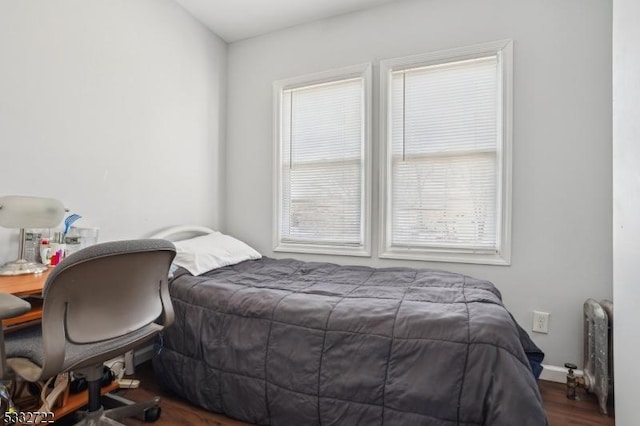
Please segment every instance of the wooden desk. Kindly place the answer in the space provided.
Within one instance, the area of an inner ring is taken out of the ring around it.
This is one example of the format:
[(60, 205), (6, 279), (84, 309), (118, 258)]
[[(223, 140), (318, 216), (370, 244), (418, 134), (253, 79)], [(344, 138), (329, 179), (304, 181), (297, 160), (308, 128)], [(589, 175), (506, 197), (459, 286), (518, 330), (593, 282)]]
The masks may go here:
[(13, 294), (17, 296), (34, 295), (41, 295), (45, 281), (52, 269), (51, 268), (40, 274), (30, 274), (7, 276), (0, 276), (0, 291)]
[[(40, 274), (29, 274), (10, 276), (0, 276), (0, 292), (6, 292), (20, 297), (31, 296), (41, 296), (44, 284), (52, 268)], [(38, 300), (34, 299), (29, 301), (32, 305), (32, 309), (28, 312), (20, 316), (2, 321), (2, 326), (7, 327), (35, 320), (40, 319), (42, 315), (42, 303)]]

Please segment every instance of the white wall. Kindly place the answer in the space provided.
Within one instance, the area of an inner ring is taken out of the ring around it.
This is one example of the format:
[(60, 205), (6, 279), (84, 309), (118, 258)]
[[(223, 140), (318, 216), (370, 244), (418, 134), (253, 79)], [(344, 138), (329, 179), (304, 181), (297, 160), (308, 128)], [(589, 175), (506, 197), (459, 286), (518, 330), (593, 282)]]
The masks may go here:
[[(546, 364), (561, 365), (566, 361), (582, 362), (582, 303), (587, 297), (610, 298), (612, 294), (611, 129), (611, 2), (599, 0), (518, 0), (434, 0), (396, 2), (367, 11), (327, 19), (229, 45), (229, 71), (226, 230), (269, 256), (283, 257), (272, 252), (271, 229), (273, 205), (272, 170), (272, 84), (274, 80), (370, 61), (374, 63), (374, 82), (378, 76), (378, 60), (509, 38), (514, 40), (513, 265), (505, 267), (383, 260), (376, 258), (335, 257), (294, 254), (299, 258), (378, 266), (403, 265), (446, 269), (492, 280), (502, 292), (507, 306), (528, 331), (531, 326), (531, 311), (535, 309), (551, 312), (550, 334), (533, 336), (547, 354)], [(374, 228), (378, 226), (377, 168), (374, 168)], [(378, 164), (378, 138), (374, 134), (374, 165)], [(377, 124), (377, 93), (374, 94), (374, 119)], [(377, 247), (377, 236), (374, 232), (373, 248)]]
[[(77, 224), (100, 226), (101, 240), (140, 237), (165, 226), (180, 223), (200, 223), (218, 227), (223, 221), (225, 111), (226, 91), (226, 44), (205, 28), (171, 0), (33, 0), (35, 1), (0, 1), (0, 195), (38, 195), (59, 198), (69, 209), (85, 217)], [(17, 232), (0, 229), (0, 263), (17, 255)]]
[(637, 118), (640, 113), (640, 31), (637, 18), (640, 14), (640, 4), (635, 0), (614, 0), (613, 5), (613, 246), (614, 342), (615, 386), (616, 404), (615, 409), (616, 423), (622, 426), (638, 424), (637, 387), (640, 377), (637, 362), (640, 357), (640, 335), (638, 331), (638, 309), (640, 305), (640, 265), (640, 123)]

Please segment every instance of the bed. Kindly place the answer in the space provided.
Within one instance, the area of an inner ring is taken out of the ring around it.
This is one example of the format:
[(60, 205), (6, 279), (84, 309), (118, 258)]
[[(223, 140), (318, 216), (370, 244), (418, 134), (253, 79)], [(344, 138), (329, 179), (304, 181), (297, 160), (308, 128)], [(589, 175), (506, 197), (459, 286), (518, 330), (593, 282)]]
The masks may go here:
[(547, 421), (536, 381), (542, 354), (503, 306), (499, 291), (489, 282), (462, 275), (431, 269), (389, 268), (382, 269), (263, 257), (223, 266), (196, 276), (178, 267), (169, 285), (176, 316), (174, 325), (163, 334), (162, 348), (154, 359), (154, 369), (160, 385), (202, 407), (249, 423), (279, 425), (547, 425)]

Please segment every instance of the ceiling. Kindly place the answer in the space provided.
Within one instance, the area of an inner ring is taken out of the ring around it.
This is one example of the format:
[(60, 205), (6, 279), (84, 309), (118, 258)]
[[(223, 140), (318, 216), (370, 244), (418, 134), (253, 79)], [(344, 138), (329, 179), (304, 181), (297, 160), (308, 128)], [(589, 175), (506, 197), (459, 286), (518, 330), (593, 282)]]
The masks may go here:
[(180, 5), (206, 26), (219, 36), (229, 43), (312, 21), (369, 8), (381, 4), (398, 0), (176, 0)]

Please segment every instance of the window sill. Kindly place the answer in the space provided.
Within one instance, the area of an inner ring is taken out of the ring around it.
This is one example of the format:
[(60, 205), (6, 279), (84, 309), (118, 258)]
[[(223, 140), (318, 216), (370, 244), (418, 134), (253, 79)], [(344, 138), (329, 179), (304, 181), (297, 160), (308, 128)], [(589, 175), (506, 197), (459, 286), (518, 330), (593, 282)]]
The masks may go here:
[(285, 243), (281, 242), (274, 247), (274, 251), (279, 252), (304, 253), (351, 256), (368, 257), (372, 256), (370, 250), (363, 247), (336, 246), (332, 245)]
[(382, 249), (379, 258), (444, 262), (458, 263), (479, 264), (509, 266), (511, 263), (509, 253), (496, 253), (495, 251), (454, 249), (437, 249), (415, 248), (388, 248)]

